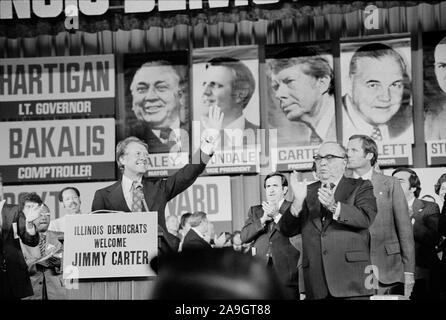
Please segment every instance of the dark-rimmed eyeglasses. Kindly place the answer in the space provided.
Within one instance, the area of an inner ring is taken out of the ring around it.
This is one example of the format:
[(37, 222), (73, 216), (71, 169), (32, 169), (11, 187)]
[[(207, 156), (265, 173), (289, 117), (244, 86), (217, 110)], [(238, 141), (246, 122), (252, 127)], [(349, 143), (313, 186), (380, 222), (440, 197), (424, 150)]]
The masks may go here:
[(323, 160), (321, 159), (326, 159), (328, 161), (332, 161), (332, 160), (337, 158), (341, 159), (345, 159), (345, 156), (339, 156), (331, 154), (328, 154), (324, 156), (318, 155), (314, 155), (313, 157), (314, 161), (319, 162)]

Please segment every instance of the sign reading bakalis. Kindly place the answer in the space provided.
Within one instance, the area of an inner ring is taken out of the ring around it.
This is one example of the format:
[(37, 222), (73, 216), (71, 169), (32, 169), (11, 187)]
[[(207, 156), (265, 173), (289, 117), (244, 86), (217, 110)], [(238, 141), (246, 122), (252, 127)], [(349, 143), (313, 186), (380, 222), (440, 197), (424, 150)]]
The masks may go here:
[(59, 181), (64, 180), (114, 179), (114, 159), (115, 119), (98, 119), (61, 120), (43, 121), (3, 122), (0, 128), (0, 147), (3, 151), (0, 155), (0, 168), (5, 182), (29, 182), (55, 180)]
[[(150, 267), (150, 261), (158, 253), (158, 244), (157, 239), (158, 231), (157, 212), (127, 213), (119, 213), (84, 215), (68, 215), (66, 222), (67, 226), (64, 241), (64, 270), (69, 269), (70, 273), (64, 272), (64, 277), (69, 278), (68, 274), (80, 279), (85, 278), (136, 277), (143, 276), (155, 276), (154, 272)], [(77, 272), (72, 272), (74, 267)]]
[(0, 94), (2, 98), (0, 104), (0, 120), (8, 119), (27, 120), (47, 118), (65, 118), (75, 116), (113, 116), (115, 112), (114, 102), (115, 92), (115, 84), (114, 55), (96, 55), (94, 56), (78, 56), (8, 59), (1, 59), (0, 64)]

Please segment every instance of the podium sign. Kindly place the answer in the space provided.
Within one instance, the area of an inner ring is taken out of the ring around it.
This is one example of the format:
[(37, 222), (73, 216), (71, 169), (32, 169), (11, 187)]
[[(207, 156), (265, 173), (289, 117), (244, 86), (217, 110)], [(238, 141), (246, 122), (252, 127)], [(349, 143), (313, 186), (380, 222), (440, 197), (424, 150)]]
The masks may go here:
[(156, 212), (127, 213), (119, 212), (120, 213), (99, 214), (67, 215), (66, 220), (66, 228), (64, 244), (64, 278), (69, 279), (131, 277), (140, 277), (155, 276), (155, 272), (150, 267), (150, 261), (158, 252), (158, 225)]

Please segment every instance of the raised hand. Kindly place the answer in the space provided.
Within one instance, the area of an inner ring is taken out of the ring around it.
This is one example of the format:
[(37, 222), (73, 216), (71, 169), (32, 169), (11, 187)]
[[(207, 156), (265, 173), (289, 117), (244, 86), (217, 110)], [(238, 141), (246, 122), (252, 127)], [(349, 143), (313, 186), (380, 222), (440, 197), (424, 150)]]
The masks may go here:
[(221, 108), (216, 105), (214, 105), (209, 108), (209, 112), (208, 121), (207, 123), (209, 128), (211, 128), (220, 131), (222, 128), (223, 121), (224, 117), (224, 113), (222, 111), (221, 113)]
[(290, 175), (290, 183), (292, 191), (293, 192), (296, 204), (298, 204), (302, 205), (307, 195), (307, 181), (305, 178), (303, 181), (299, 181), (298, 177), (298, 173), (294, 170)]
[(26, 220), (27, 223), (31, 223), (35, 221), (36, 219), (40, 217), (40, 213), (42, 209), (42, 206), (40, 205), (36, 204), (33, 206), (29, 207), (25, 207), (23, 210)]
[(334, 191), (330, 189), (331, 188), (323, 185), (319, 188), (318, 193), (318, 198), (321, 204), (326, 208), (332, 212), (336, 202), (334, 198)]

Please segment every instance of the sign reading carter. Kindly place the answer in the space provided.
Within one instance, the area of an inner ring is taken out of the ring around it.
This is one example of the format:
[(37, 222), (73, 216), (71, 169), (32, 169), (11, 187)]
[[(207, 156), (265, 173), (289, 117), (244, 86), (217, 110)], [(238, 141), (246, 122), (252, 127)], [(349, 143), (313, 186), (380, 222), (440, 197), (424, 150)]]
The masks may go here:
[(63, 273), (65, 278), (75, 277), (80, 279), (89, 278), (130, 277), (149, 276), (155, 276), (154, 272), (150, 267), (150, 260), (157, 255), (158, 249), (157, 237), (158, 231), (157, 212), (126, 213), (118, 213), (83, 215), (67, 215), (66, 230), (64, 237), (64, 270), (71, 270)]
[(0, 128), (0, 147), (3, 151), (0, 155), (0, 168), (5, 182), (13, 182), (60, 181), (65, 180), (69, 181), (97, 179), (114, 179), (114, 157), (115, 119), (80, 119), (78, 120), (62, 120), (15, 122), (3, 122)]
[(78, 56), (8, 59), (2, 59), (0, 63), (0, 94), (2, 98), (0, 104), (0, 120), (27, 120), (51, 118), (67, 118), (75, 116), (113, 116), (115, 112), (114, 102), (115, 92), (115, 84), (114, 55), (95, 55), (93, 56)]

